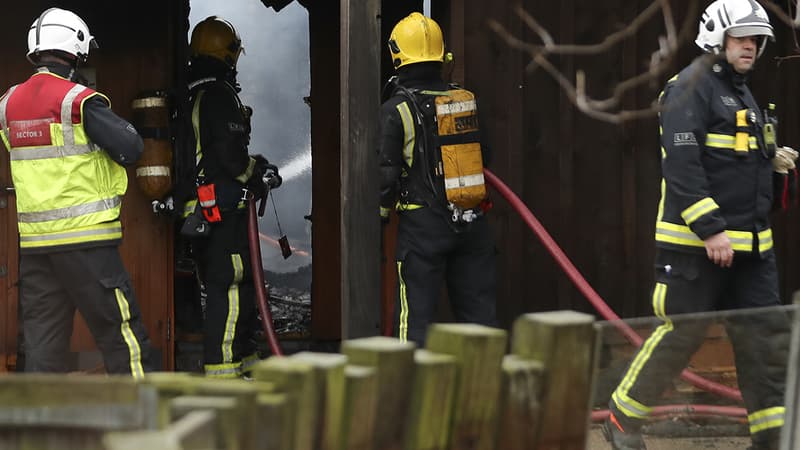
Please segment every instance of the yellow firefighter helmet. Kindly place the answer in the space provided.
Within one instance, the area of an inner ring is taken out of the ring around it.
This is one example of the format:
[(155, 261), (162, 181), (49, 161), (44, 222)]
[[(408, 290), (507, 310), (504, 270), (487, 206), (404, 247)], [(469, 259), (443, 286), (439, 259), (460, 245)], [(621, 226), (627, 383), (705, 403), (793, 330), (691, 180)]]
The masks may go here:
[(443, 35), (439, 25), (433, 20), (417, 12), (413, 12), (396, 24), (392, 31), (388, 42), (393, 64), (396, 69), (409, 64), (434, 61), (443, 63), (444, 51)]
[(239, 57), (243, 50), (240, 37), (231, 23), (226, 20), (216, 16), (210, 16), (197, 24), (192, 32), (190, 44), (191, 57), (204, 56), (211, 57), (223, 62), (231, 68), (235, 68)]

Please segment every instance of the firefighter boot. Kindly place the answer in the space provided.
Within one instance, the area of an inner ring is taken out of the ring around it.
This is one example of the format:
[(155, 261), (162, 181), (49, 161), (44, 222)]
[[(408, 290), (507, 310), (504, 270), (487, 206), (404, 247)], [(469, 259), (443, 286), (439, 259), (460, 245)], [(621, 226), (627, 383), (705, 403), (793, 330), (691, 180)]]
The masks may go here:
[(641, 434), (638, 429), (634, 430), (635, 427), (630, 427), (624, 428), (613, 412), (610, 412), (608, 417), (603, 425), (603, 433), (605, 437), (610, 443), (613, 450), (647, 450)]
[(774, 428), (759, 432), (752, 436), (752, 445), (746, 450), (778, 450), (780, 447), (780, 434), (781, 428)]

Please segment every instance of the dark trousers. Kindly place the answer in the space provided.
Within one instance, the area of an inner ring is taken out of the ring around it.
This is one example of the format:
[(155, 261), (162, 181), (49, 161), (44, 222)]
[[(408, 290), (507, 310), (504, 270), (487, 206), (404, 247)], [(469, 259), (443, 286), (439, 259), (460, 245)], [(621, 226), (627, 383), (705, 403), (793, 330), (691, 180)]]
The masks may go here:
[(25, 349), (25, 372), (65, 372), (69, 370), (68, 364), (69, 346), (75, 310), (80, 312), (102, 353), (107, 373), (128, 374), (139, 377), (151, 369), (149, 339), (141, 318), (141, 313), (132, 288), (129, 276), (122, 263), (117, 247), (111, 246), (33, 255), (20, 255), (20, 301)]
[[(655, 315), (665, 321), (648, 338), (637, 353), (612, 398), (611, 406), (623, 419), (642, 419), (649, 413), (649, 408), (686, 365), (692, 355), (703, 342), (710, 318), (704, 316), (672, 319), (673, 315), (699, 313), (708, 311), (779, 306), (778, 283), (774, 254), (770, 253), (762, 259), (756, 256), (736, 254), (731, 268), (721, 268), (713, 263), (703, 254), (694, 254), (660, 249), (656, 258), (656, 283), (652, 298)], [(724, 323), (734, 351), (738, 382), (749, 414), (751, 432), (754, 441), (774, 441), (782, 425), (784, 392), (790, 333), (790, 319), (784, 311), (756, 311), (739, 314), (731, 314)]]
[(397, 301), (395, 309), (394, 332), (401, 340), (412, 341), (423, 347), (428, 326), (437, 318), (436, 308), (442, 293), (442, 282), (446, 283), (448, 299), (457, 321), (496, 326), (496, 283), (495, 248), (487, 220), (482, 217), (457, 232), (453, 230), (445, 217), (429, 208), (399, 212), (399, 218), (396, 260), (398, 275)]
[(209, 237), (197, 242), (199, 252), (198, 265), (206, 294), (204, 329), (204, 365), (207, 377), (231, 378), (239, 376), (257, 361), (255, 333), (259, 325), (247, 235), (247, 216), (245, 210), (226, 214), (222, 222), (213, 224)]

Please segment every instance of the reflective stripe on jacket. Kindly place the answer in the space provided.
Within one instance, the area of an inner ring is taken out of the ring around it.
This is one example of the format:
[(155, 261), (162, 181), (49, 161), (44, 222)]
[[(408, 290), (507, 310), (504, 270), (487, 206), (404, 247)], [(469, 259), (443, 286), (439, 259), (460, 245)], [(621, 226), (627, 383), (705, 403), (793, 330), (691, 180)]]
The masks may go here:
[(772, 250), (773, 244), (768, 215), (771, 208), (773, 192), (771, 155), (767, 151), (763, 137), (763, 116), (746, 84), (746, 77), (737, 73), (723, 60), (709, 65), (708, 60), (699, 59), (668, 82), (661, 96), (660, 124), (662, 169), (661, 199), (658, 208), (655, 236), (658, 247), (704, 252), (704, 239), (723, 231), (727, 233), (734, 251), (764, 253)]
[(12, 87), (0, 100), (0, 124), (3, 142), (9, 150), (11, 171), (15, 189), (21, 250), (68, 247), (101, 242), (118, 242), (121, 238), (121, 226), (119, 219), (122, 197), (127, 187), (127, 175), (125, 169), (113, 161), (107, 153), (90, 142), (83, 127), (83, 104), (87, 99), (100, 94), (89, 88), (43, 70), (35, 74), (22, 84)]

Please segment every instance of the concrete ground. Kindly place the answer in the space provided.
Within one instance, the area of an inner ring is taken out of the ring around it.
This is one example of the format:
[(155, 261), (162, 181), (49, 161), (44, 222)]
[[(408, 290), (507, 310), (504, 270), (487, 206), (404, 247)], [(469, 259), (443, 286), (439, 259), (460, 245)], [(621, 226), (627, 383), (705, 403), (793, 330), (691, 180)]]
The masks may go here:
[[(749, 437), (712, 437), (670, 438), (644, 435), (647, 450), (745, 450), (751, 443)], [(590, 432), (586, 450), (611, 450), (611, 446), (605, 439), (599, 426), (593, 426)]]

